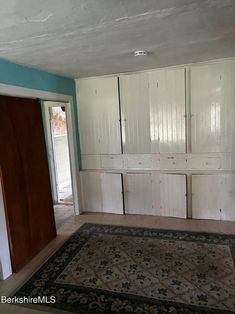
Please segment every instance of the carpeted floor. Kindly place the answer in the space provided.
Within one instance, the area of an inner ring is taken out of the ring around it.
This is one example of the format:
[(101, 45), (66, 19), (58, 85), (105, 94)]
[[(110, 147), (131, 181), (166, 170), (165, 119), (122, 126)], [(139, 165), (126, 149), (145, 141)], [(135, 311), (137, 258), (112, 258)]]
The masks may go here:
[(235, 251), (235, 236), (217, 234), (185, 232), (90, 224), (85, 224), (71, 237), (59, 251), (52, 256), (49, 260), (15, 295), (19, 297), (26, 296), (56, 296), (56, 303), (46, 305), (49, 311), (54, 308), (77, 313), (143, 313), (204, 314), (235, 313), (235, 269), (234, 265)]

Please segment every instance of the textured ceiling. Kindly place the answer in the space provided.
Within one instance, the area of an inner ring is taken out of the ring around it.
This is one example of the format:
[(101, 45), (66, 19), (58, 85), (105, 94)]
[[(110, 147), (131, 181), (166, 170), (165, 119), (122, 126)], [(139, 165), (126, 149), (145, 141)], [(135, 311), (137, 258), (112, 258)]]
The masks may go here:
[[(20, 63), (70, 77), (79, 77), (100, 75), (121, 72), (133, 71), (205, 60), (235, 56), (235, 0), (19, 0), (0, 0), (0, 57)], [(133, 51), (137, 49), (146, 49), (149, 53), (148, 57), (133, 57)]]

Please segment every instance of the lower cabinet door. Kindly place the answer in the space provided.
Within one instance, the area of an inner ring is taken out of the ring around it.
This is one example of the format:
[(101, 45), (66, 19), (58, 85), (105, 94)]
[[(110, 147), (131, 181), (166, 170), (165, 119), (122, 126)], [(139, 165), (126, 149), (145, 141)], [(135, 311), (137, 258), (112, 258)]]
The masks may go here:
[(80, 172), (81, 185), (82, 203), (82, 210), (88, 212), (102, 212), (102, 200), (101, 179), (101, 174), (97, 172)]
[(225, 174), (220, 175), (192, 175), (192, 218), (204, 219), (225, 220), (235, 220), (235, 211), (234, 207), (235, 201), (235, 175)]
[(125, 212), (128, 214), (139, 214), (160, 216), (164, 216), (185, 218), (187, 217), (186, 202), (186, 175), (170, 174), (146, 173), (144, 174), (140, 174), (126, 174), (124, 177), (125, 187), (124, 191), (125, 197)]
[(154, 210), (152, 207), (152, 198), (151, 173), (134, 174), (131, 173), (124, 175), (124, 184), (125, 206), (125, 213), (130, 214), (141, 214), (145, 215), (149, 214), (154, 215)]
[(101, 175), (101, 179), (102, 201), (102, 212), (119, 214), (123, 214), (123, 200), (122, 185), (122, 181), (121, 174), (107, 173), (102, 173)]
[(123, 213), (123, 204), (122, 181), (121, 174), (106, 173), (98, 172), (90, 172), (86, 171), (84, 172), (80, 172), (81, 179), (82, 201), (82, 210), (85, 212), (101, 212), (121, 214)]
[(159, 212), (159, 215), (163, 216), (183, 218), (187, 218), (187, 211), (186, 188), (186, 175), (176, 174), (160, 174), (156, 176), (159, 178), (159, 183), (156, 187), (160, 190), (154, 190), (153, 193), (154, 200)]
[(222, 201), (221, 208), (221, 220), (234, 221), (235, 221), (235, 175), (223, 175), (222, 178), (221, 200)]

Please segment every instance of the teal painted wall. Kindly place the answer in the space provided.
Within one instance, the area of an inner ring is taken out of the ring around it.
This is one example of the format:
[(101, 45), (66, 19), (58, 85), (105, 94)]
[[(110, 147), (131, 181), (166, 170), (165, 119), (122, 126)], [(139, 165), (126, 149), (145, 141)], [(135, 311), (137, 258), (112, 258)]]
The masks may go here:
[(76, 94), (75, 81), (74, 79), (64, 77), (56, 75), (43, 71), (20, 65), (6, 60), (0, 59), (0, 83), (5, 84), (18, 86), (33, 89), (64, 94), (69, 95), (73, 97), (75, 117), (76, 140), (77, 142), (79, 161), (79, 165), (81, 165), (81, 158), (80, 149), (79, 134), (77, 114)]

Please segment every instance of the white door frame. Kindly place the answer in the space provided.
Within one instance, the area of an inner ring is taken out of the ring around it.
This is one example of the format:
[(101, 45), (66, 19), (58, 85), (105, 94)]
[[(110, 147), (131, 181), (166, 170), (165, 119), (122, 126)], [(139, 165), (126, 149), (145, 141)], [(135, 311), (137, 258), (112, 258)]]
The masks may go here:
[[(73, 137), (71, 113), (70, 103), (66, 102), (43, 101), (43, 105), (45, 110), (45, 117), (46, 121), (45, 122), (46, 132), (48, 143), (49, 164), (51, 173), (51, 180), (53, 196), (54, 200), (58, 200), (58, 194), (57, 179), (56, 181), (57, 175), (55, 165), (54, 150), (52, 138), (52, 133), (50, 119), (50, 108), (55, 107), (59, 107), (64, 106), (65, 108), (66, 117), (66, 121), (68, 136), (69, 155), (70, 167), (71, 178), (73, 197), (74, 198), (74, 193), (73, 170), (71, 166), (72, 162), (71, 146), (72, 147), (73, 146), (72, 137)], [(77, 206), (74, 206), (74, 211), (76, 207)]]
[[(21, 87), (12, 85), (4, 84), (0, 84), (0, 95), (13, 96), (17, 97), (32, 98), (37, 98), (41, 99), (45, 101), (53, 101), (64, 102), (68, 103), (67, 124), (69, 128), (70, 140), (69, 138), (70, 145), (71, 167), (72, 171), (71, 171), (73, 187), (75, 213), (79, 215), (80, 211), (79, 200), (81, 200), (80, 184), (79, 177), (79, 170), (78, 153), (77, 144), (75, 138), (75, 114), (73, 101), (73, 97), (69, 95), (62, 94)], [(11, 270), (10, 255), (4, 255), (4, 259), (1, 258), (1, 250), (0, 253), (0, 259), (1, 267), (2, 271), (6, 269), (7, 270), (4, 274), (0, 275), (0, 279), (6, 278), (11, 275)], [(0, 210), (2, 215), (5, 215), (4, 203), (2, 198), (2, 194), (0, 192)], [(2, 245), (6, 246), (6, 239), (8, 239), (7, 233), (5, 238), (0, 236), (0, 247)], [(2, 221), (2, 224), (5, 225), (5, 230), (7, 230), (5, 221)]]
[(44, 113), (45, 119), (44, 123), (45, 130), (45, 134), (47, 141), (47, 149), (49, 168), (50, 172), (51, 184), (53, 198), (53, 202), (54, 201), (58, 203), (59, 201), (58, 196), (57, 177), (56, 165), (54, 152), (54, 148), (52, 136), (51, 124), (50, 109), (49, 102), (47, 101), (42, 101), (42, 105), (44, 108)]

